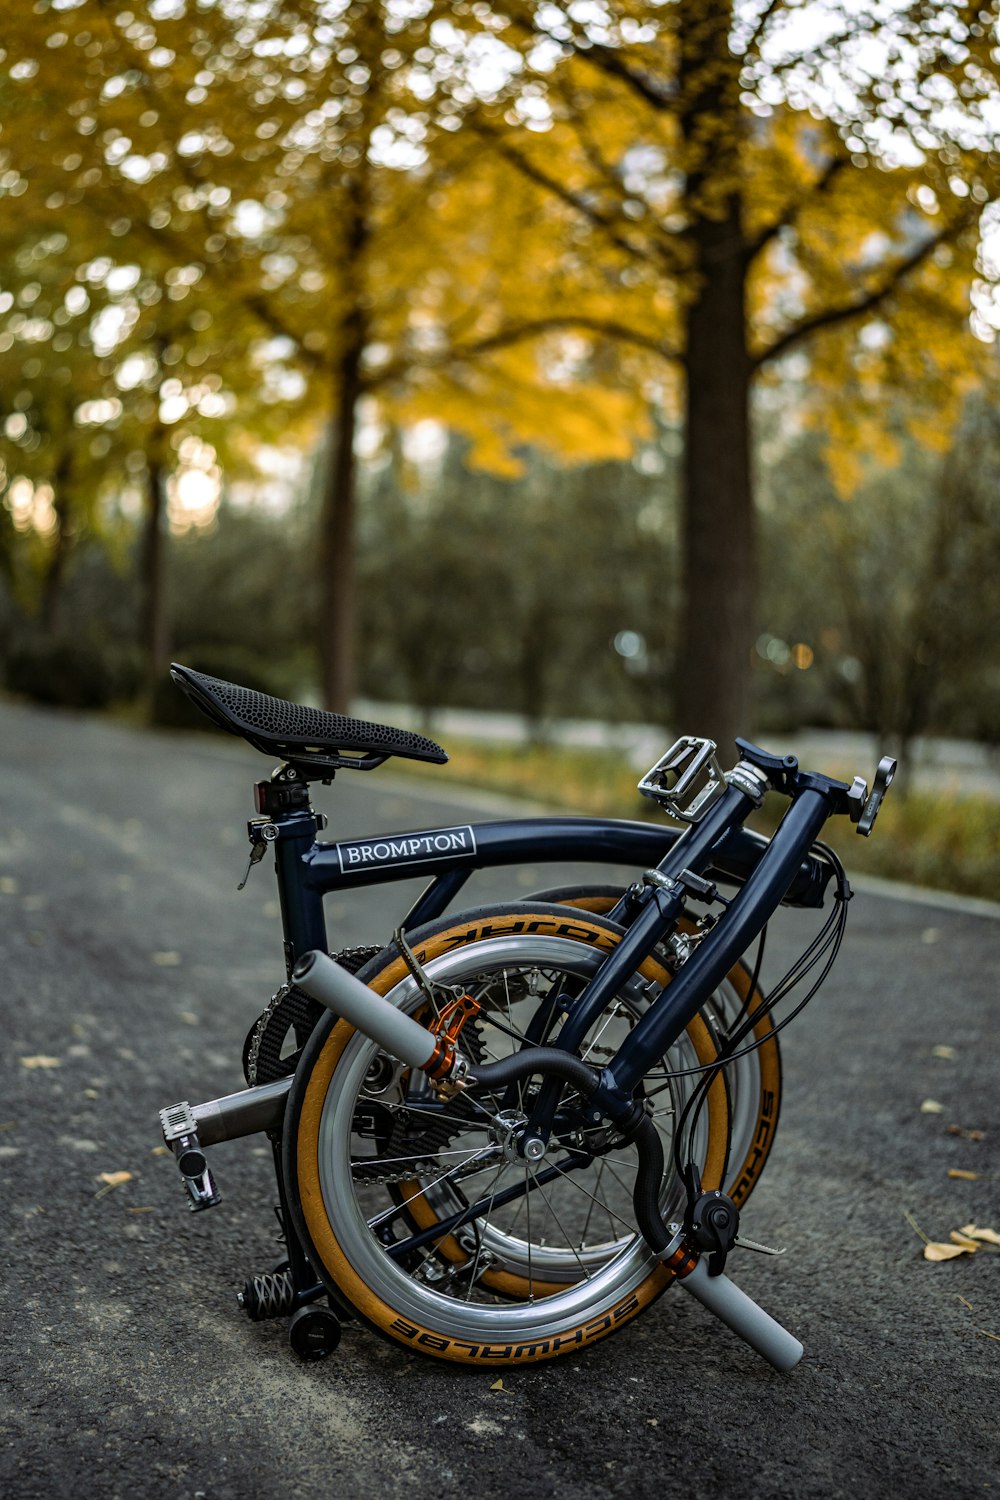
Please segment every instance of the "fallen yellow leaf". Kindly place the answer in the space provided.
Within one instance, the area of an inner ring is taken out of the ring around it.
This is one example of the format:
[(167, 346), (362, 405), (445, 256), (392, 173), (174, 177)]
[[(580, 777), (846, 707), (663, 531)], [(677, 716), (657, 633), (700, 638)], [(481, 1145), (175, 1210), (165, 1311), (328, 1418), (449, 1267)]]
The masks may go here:
[(920, 1112), (932, 1114), (944, 1113), (944, 1106), (940, 1103), (932, 1099), (925, 1099), (920, 1106)]
[(106, 1172), (99, 1174), (99, 1179), (110, 1187), (116, 1187), (132, 1180), (133, 1174), (128, 1171), (119, 1171), (117, 1172)]
[(158, 951), (150, 954), (150, 959), (154, 965), (166, 967), (179, 965), (181, 962), (181, 958), (180, 954), (174, 951)]
[(29, 1069), (50, 1069), (60, 1067), (62, 1062), (59, 1058), (43, 1055), (34, 1055), (20, 1058), (21, 1065)]
[(950, 1241), (971, 1253), (975, 1253), (979, 1247), (977, 1240), (956, 1231), (951, 1231), (949, 1235)]
[(961, 1233), (973, 1240), (1000, 1246), (1000, 1234), (991, 1229), (982, 1229), (970, 1224), (962, 1228)]
[(946, 1059), (954, 1059), (956, 1055), (955, 1047), (947, 1045), (937, 1045), (932, 1048), (932, 1055), (939, 1058)]
[(491, 1384), (490, 1389), (494, 1391), (506, 1391), (502, 1379), (498, 1379), (493, 1383)]
[(980, 1174), (976, 1172), (962, 1169), (949, 1169), (947, 1174), (949, 1178), (973, 1181), (978, 1179)]
[(953, 1244), (929, 1241), (924, 1246), (923, 1259), (934, 1262), (942, 1262), (970, 1253), (966, 1248)]

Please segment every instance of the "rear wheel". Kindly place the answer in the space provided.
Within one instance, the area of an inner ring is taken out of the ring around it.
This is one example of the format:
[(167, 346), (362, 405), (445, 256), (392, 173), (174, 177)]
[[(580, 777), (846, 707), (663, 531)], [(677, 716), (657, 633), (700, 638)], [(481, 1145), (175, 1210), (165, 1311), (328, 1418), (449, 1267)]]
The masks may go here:
[[(536, 1076), (497, 1094), (442, 1099), (424, 1077), (401, 1067), (345, 1022), (322, 1022), (305, 1049), (286, 1112), (285, 1171), (300, 1233), (329, 1287), (380, 1332), (440, 1358), (467, 1363), (506, 1364), (550, 1359), (604, 1337), (651, 1303), (673, 1279), (638, 1234), (632, 1207), (636, 1152), (608, 1129), (587, 1123), (579, 1097), (565, 1089), (545, 1156), (531, 1163), (518, 1153), (517, 1138), (541, 1080)], [(600, 917), (544, 905), (518, 906), (442, 920), (413, 935), (413, 949), (436, 983), (454, 985), (480, 1002), (480, 1012), (462, 1033), (461, 1048), (474, 1062), (506, 1057), (533, 1043), (554, 1041), (574, 998), (622, 934)], [(668, 1162), (675, 1123), (698, 1078), (672, 1078), (674, 1072), (713, 1063), (720, 1047), (710, 1022), (700, 1016), (645, 1081)], [(670, 975), (650, 958), (593, 1025), (579, 1053), (598, 1066), (611, 1057)], [(722, 1186), (731, 1127), (725, 1082), (717, 1078), (695, 1128), (693, 1150), (705, 1187)], [(394, 949), (386, 949), (359, 976), (410, 1014), (423, 1015), (429, 1004)], [(661, 1209), (667, 1220), (683, 1214), (684, 1188), (669, 1170), (662, 1186)]]

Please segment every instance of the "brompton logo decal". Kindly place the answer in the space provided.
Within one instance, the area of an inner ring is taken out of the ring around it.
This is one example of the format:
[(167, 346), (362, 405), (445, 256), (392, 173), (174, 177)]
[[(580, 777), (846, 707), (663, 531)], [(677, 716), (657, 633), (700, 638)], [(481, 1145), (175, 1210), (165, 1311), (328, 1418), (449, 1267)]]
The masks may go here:
[(475, 854), (477, 849), (474, 831), (470, 825), (343, 842), (335, 845), (342, 872), (399, 864), (447, 859), (457, 854)]

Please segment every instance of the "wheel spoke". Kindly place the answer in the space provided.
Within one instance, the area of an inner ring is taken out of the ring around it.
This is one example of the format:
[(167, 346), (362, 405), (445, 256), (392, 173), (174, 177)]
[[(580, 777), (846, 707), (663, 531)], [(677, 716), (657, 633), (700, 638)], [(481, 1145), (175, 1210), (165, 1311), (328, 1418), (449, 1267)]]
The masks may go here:
[(466, 1297), (466, 1301), (470, 1300), (478, 1275), (478, 1269), (482, 1253), (484, 1233), (488, 1228), (496, 1196), (497, 1187), (501, 1177), (509, 1164), (505, 1159), (500, 1165), (491, 1185), (489, 1205), (487, 1209), (484, 1223), (477, 1228), (477, 1249), (468, 1291)]
[[(608, 1216), (613, 1235), (615, 1231), (614, 1219), (632, 1234), (636, 1232), (635, 1225), (626, 1220), (609, 1207), (605, 1200), (597, 1198), (591, 1193), (576, 1179), (563, 1172), (553, 1163), (561, 1178), (585, 1196)], [(586, 1248), (581, 1244), (580, 1249)], [(612, 1176), (616, 1175), (612, 1171)]]
[[(593, 1212), (594, 1205), (596, 1202), (596, 1198), (588, 1209), (587, 1214), (581, 1234), (581, 1243), (580, 1248), (584, 1249), (584, 1242)], [(595, 1193), (599, 1190), (605, 1168), (605, 1160), (602, 1159), (598, 1172), (597, 1181), (595, 1184)]]
[[(577, 1263), (586, 1280), (591, 1280), (591, 1274), (573, 1245), (551, 1203), (550, 1199), (538, 1180), (535, 1172), (531, 1169), (530, 1174), (561, 1234), (568, 1249)], [(555, 1168), (559, 1173), (560, 1177), (564, 1176), (560, 1169)]]
[(588, 1059), (611, 1023), (621, 1012), (621, 1003), (617, 1000), (608, 1015), (582, 1055), (584, 1062)]
[[(622, 1189), (631, 1198), (632, 1189), (618, 1177), (615, 1167), (609, 1161), (608, 1168), (611, 1175)], [(638, 1170), (638, 1163), (624, 1162), (619, 1162), (618, 1165), (634, 1172)]]
[(398, 1157), (387, 1157), (351, 1158), (351, 1169), (367, 1169), (372, 1167), (395, 1166), (404, 1166), (409, 1163), (427, 1163), (431, 1155), (438, 1159), (466, 1154), (471, 1151), (474, 1157), (477, 1148), (468, 1147), (451, 1150), (436, 1150), (432, 1153), (419, 1153)]
[[(410, 1202), (418, 1198), (423, 1197), (432, 1189), (450, 1181), (454, 1181), (465, 1166), (469, 1165), (477, 1159), (484, 1160), (489, 1156), (494, 1156), (497, 1148), (492, 1145), (472, 1154), (465, 1163), (460, 1163), (440, 1178), (436, 1178), (425, 1187), (411, 1197)], [(397, 1215), (399, 1206), (394, 1205), (389, 1209), (367, 1221), (369, 1230), (376, 1228), (383, 1223)]]

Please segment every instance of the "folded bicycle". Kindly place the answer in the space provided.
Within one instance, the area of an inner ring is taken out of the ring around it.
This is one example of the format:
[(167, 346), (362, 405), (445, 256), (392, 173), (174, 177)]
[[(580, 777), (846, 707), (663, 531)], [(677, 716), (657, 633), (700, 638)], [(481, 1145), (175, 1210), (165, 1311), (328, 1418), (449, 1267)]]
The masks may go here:
[[(284, 1257), (273, 1270), (249, 1277), (238, 1299), (251, 1320), (290, 1315), (289, 1343), (304, 1360), (322, 1358), (338, 1346), (342, 1320), (352, 1316), (411, 1350), (478, 1367), (532, 1363), (580, 1350), (624, 1326), (676, 1280), (778, 1369), (792, 1369), (803, 1347), (731, 1282), (723, 1269), (734, 1246), (772, 1253), (740, 1233), (740, 1215), (773, 1146), (782, 1089), (777, 1035), (821, 986), (843, 937), (850, 889), (838, 856), (817, 839), (830, 816), (846, 814), (868, 835), (896, 766), (883, 758), (870, 789), (860, 776), (849, 785), (738, 739), (739, 762), (723, 772), (711, 740), (683, 737), (638, 783), (682, 828), (619, 820), (537, 817), (320, 842), (327, 818), (313, 809), (310, 787), (345, 769), (371, 770), (392, 756), (443, 764), (446, 752), (424, 736), (297, 705), (174, 665), (173, 680), (212, 721), (280, 762), (269, 779), (256, 784), (249, 870), (273, 849), (284, 938), (286, 978), (249, 1030), (242, 1053), (247, 1089), (203, 1104), (179, 1103), (161, 1112), (161, 1127), (197, 1212), (221, 1201), (204, 1149), (261, 1131), (272, 1143)], [(329, 951), (322, 897), (330, 892), (417, 876), (429, 882), (384, 947)], [(507, 903), (453, 913), (452, 904), (474, 869), (579, 860), (634, 868), (631, 884), (560, 887)], [(799, 959), (765, 998), (759, 983), (766, 925), (780, 904), (829, 912)], [(790, 803), (770, 840), (743, 826), (771, 790)], [(778, 1020), (775, 1009), (800, 984), (806, 991)]]

